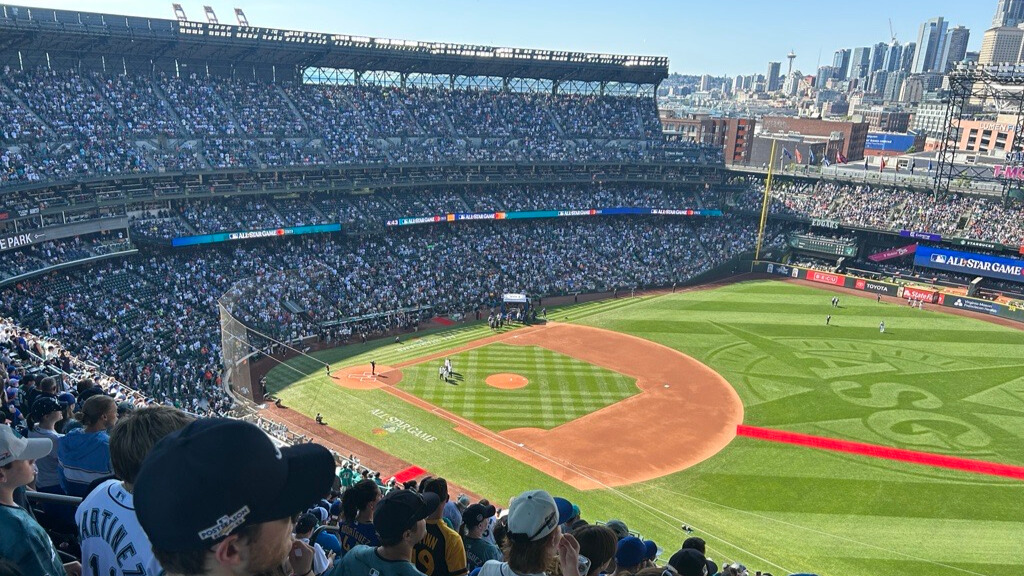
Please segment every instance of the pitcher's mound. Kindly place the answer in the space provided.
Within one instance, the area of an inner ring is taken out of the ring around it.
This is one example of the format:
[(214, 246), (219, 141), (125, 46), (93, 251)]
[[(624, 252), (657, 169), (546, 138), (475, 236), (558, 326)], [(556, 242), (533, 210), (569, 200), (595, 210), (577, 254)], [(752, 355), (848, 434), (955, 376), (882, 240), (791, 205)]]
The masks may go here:
[(499, 373), (488, 376), (485, 380), (486, 384), (492, 387), (500, 389), (517, 389), (522, 388), (528, 385), (528, 379), (520, 375), (507, 373)]
[(402, 377), (401, 371), (386, 365), (377, 364), (375, 374), (371, 372), (371, 366), (367, 364), (347, 367), (335, 370), (330, 375), (335, 382), (343, 387), (358, 390), (366, 390), (379, 388), (385, 385), (394, 385), (401, 381)]

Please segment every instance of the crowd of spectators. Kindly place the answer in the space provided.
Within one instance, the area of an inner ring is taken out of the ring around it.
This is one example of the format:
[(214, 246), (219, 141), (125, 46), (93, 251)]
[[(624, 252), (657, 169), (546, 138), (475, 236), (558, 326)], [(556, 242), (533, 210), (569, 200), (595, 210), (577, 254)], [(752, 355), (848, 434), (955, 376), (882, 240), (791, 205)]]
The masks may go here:
[(135, 247), (128, 238), (124, 237), (97, 234), (50, 241), (28, 247), (11, 253), (4, 258), (4, 266), (0, 268), (0, 282), (31, 272), (59, 265), (106, 255), (130, 251)]
[(0, 117), (6, 121), (0, 136), (0, 185), (163, 170), (170, 171), (247, 167), (363, 163), (434, 163), (476, 161), (640, 161), (657, 160), (721, 163), (722, 151), (692, 144), (664, 142), (653, 98), (409, 87), (310, 85), (217, 79), (193, 74), (184, 77), (106, 74), (45, 69), (15, 70), (7, 67), (0, 76)]
[[(936, 234), (946, 237), (968, 238), (1015, 246), (1024, 245), (1024, 204), (1017, 202), (1006, 203), (1000, 198), (973, 197), (954, 194), (940, 199), (930, 192), (876, 185), (819, 181), (790, 181), (775, 179), (769, 209), (769, 214), (832, 220), (847, 226), (865, 227), (888, 231), (912, 230)], [(746, 187), (735, 199), (736, 208), (750, 212), (760, 212), (766, 182), (760, 176), (737, 180)]]

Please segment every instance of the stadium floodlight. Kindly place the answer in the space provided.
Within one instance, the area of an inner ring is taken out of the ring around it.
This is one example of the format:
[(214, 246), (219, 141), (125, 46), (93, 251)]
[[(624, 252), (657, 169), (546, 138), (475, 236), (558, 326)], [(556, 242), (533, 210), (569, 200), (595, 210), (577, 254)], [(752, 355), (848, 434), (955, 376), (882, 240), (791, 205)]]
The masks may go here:
[(177, 3), (173, 3), (172, 8), (175, 14), (176, 18), (179, 22), (187, 22), (187, 17), (185, 13), (181, 4)]
[(207, 19), (210, 24), (219, 24), (219, 22), (214, 11), (212, 7), (206, 4), (204, 7), (205, 14)]
[(235, 7), (234, 11), (239, 25), (244, 27), (248, 27), (250, 26), (244, 11), (240, 8)]

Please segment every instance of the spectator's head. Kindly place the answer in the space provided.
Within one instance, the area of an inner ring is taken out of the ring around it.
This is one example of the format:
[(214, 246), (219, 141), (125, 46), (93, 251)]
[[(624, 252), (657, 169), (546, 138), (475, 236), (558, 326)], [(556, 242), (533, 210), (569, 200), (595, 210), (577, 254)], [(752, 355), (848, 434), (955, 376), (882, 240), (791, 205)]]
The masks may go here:
[[(449, 500), (448, 487), (446, 480), (439, 477), (437, 478), (430, 478), (420, 483), (420, 489), (422, 493), (432, 493), (438, 496), (439, 500), (443, 504)], [(438, 519), (442, 517), (444, 507), (442, 506), (434, 512), (431, 518)]]
[(643, 541), (646, 551), (645, 560), (652, 565), (657, 558), (658, 554), (658, 547), (656, 543), (652, 539)]
[(580, 554), (592, 560), (588, 574), (599, 574), (605, 572), (610, 573), (615, 571), (616, 566), (614, 561), (617, 549), (617, 538), (614, 532), (606, 526), (598, 525), (586, 525), (575, 529), (572, 533), (579, 543), (580, 547)]
[(634, 536), (628, 536), (618, 541), (615, 557), (619, 572), (623, 571), (632, 573), (642, 568), (645, 562), (647, 551), (643, 541)]
[(705, 540), (699, 537), (689, 537), (682, 543), (681, 549), (694, 549), (698, 551), (702, 554), (706, 554), (706, 544)]
[(615, 532), (618, 539), (622, 539), (630, 535), (627, 527), (625, 523), (619, 520), (614, 519), (608, 521), (606, 525)]
[(111, 430), (117, 422), (118, 416), (117, 405), (113, 398), (105, 395), (94, 395), (87, 399), (82, 406), (81, 412), (76, 413), (76, 419), (80, 421), (85, 428), (87, 432), (95, 432), (103, 430)]
[(710, 576), (708, 565), (704, 555), (700, 551), (695, 548), (683, 548), (672, 556), (669, 561), (669, 566), (673, 567), (681, 576)]
[(494, 506), (486, 505), (479, 503), (468, 506), (462, 514), (462, 535), (474, 538), (481, 538), (489, 524), (488, 520), (496, 515), (496, 510)]
[(91, 378), (84, 378), (76, 383), (76, 387), (79, 397), (87, 390), (95, 386), (95, 381)]
[(381, 491), (374, 481), (365, 479), (358, 482), (343, 493), (341, 499), (341, 509), (343, 519), (348, 522), (372, 522), (375, 510), (375, 506), (381, 498)]
[(50, 395), (55, 395), (56, 389), (56, 380), (52, 377), (46, 377), (41, 380), (39, 384), (39, 389), (42, 393)]
[(34, 401), (31, 408), (32, 421), (44, 428), (51, 428), (63, 417), (63, 412), (60, 403), (55, 398), (48, 396), (41, 396)]
[(406, 547), (411, 551), (414, 545), (420, 541), (426, 533), (425, 519), (442, 506), (435, 493), (419, 493), (408, 490), (397, 490), (390, 492), (377, 503), (374, 519), (374, 526), (384, 547)]
[(154, 554), (168, 574), (196, 575), (221, 573), (258, 574), (279, 569), (287, 558), (292, 544), (293, 520), (298, 513), (307, 509), (331, 488), (335, 462), (327, 448), (311, 443), (279, 448), (256, 425), (232, 419), (207, 418), (195, 421), (165, 437), (152, 448), (136, 478), (134, 500), (139, 521), (151, 541)]
[(557, 505), (551, 495), (541, 490), (526, 491), (513, 499), (509, 507), (506, 558), (512, 570), (519, 573), (536, 573), (543, 572), (554, 555), (561, 537)]
[(9, 425), (0, 425), (0, 494), (7, 499), (11, 498), (15, 489), (30, 483), (35, 479), (36, 473), (34, 464), (35, 460), (48, 455), (53, 450), (53, 442), (48, 438), (36, 438), (30, 439), (18, 438)]
[(295, 534), (297, 538), (309, 538), (313, 531), (319, 524), (317, 517), (313, 514), (308, 512), (301, 515), (295, 523)]
[(129, 412), (124, 418), (119, 419), (110, 434), (110, 450), (111, 462), (115, 475), (125, 483), (127, 489), (131, 491), (143, 462), (155, 444), (168, 435), (183, 428), (192, 422), (195, 418), (178, 409), (169, 406), (156, 405)]

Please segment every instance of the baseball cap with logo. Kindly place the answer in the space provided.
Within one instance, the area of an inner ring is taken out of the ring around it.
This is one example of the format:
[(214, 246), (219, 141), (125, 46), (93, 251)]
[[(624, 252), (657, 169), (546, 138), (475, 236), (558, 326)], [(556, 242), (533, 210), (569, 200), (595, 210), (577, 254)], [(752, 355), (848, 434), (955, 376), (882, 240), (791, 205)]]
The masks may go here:
[(62, 410), (60, 403), (56, 398), (49, 396), (40, 396), (32, 403), (31, 412), (32, 417), (36, 422), (41, 421), (44, 416), (53, 412), (58, 412)]
[(432, 514), (440, 504), (440, 499), (438, 495), (432, 492), (417, 493), (410, 490), (393, 490), (383, 497), (375, 506), (373, 522), (374, 527), (384, 542), (390, 542), (400, 539), (405, 532), (413, 527), (417, 522), (426, 518)]
[(170, 552), (181, 552), (204, 549), (244, 527), (286, 518), (307, 509), (331, 489), (335, 462), (327, 448), (312, 443), (278, 448), (263, 431), (251, 423), (225, 418), (203, 418), (195, 421), (158, 442), (146, 458), (135, 483), (134, 500), (139, 521), (155, 548)]
[(647, 553), (646, 547), (643, 541), (634, 536), (628, 536), (618, 541), (615, 559), (619, 567), (631, 567), (639, 565), (645, 561)]
[(553, 497), (548, 493), (542, 490), (533, 490), (522, 493), (510, 503), (508, 517), (508, 531), (510, 536), (531, 541), (537, 541), (545, 537), (553, 531), (562, 521), (559, 517), (559, 509)]
[(484, 520), (496, 516), (496, 507), (488, 505), (486, 506), (478, 503), (468, 506), (463, 515), (463, 521), (466, 526), (472, 527), (476, 527)]
[(53, 449), (53, 442), (48, 438), (37, 438), (27, 439), (18, 437), (9, 425), (0, 425), (0, 466), (4, 466), (18, 460), (33, 460), (41, 458), (49, 454)]
[(684, 548), (675, 553), (669, 560), (669, 565), (675, 569), (680, 576), (709, 576), (709, 571), (708, 564), (703, 554), (698, 550), (691, 548)]

